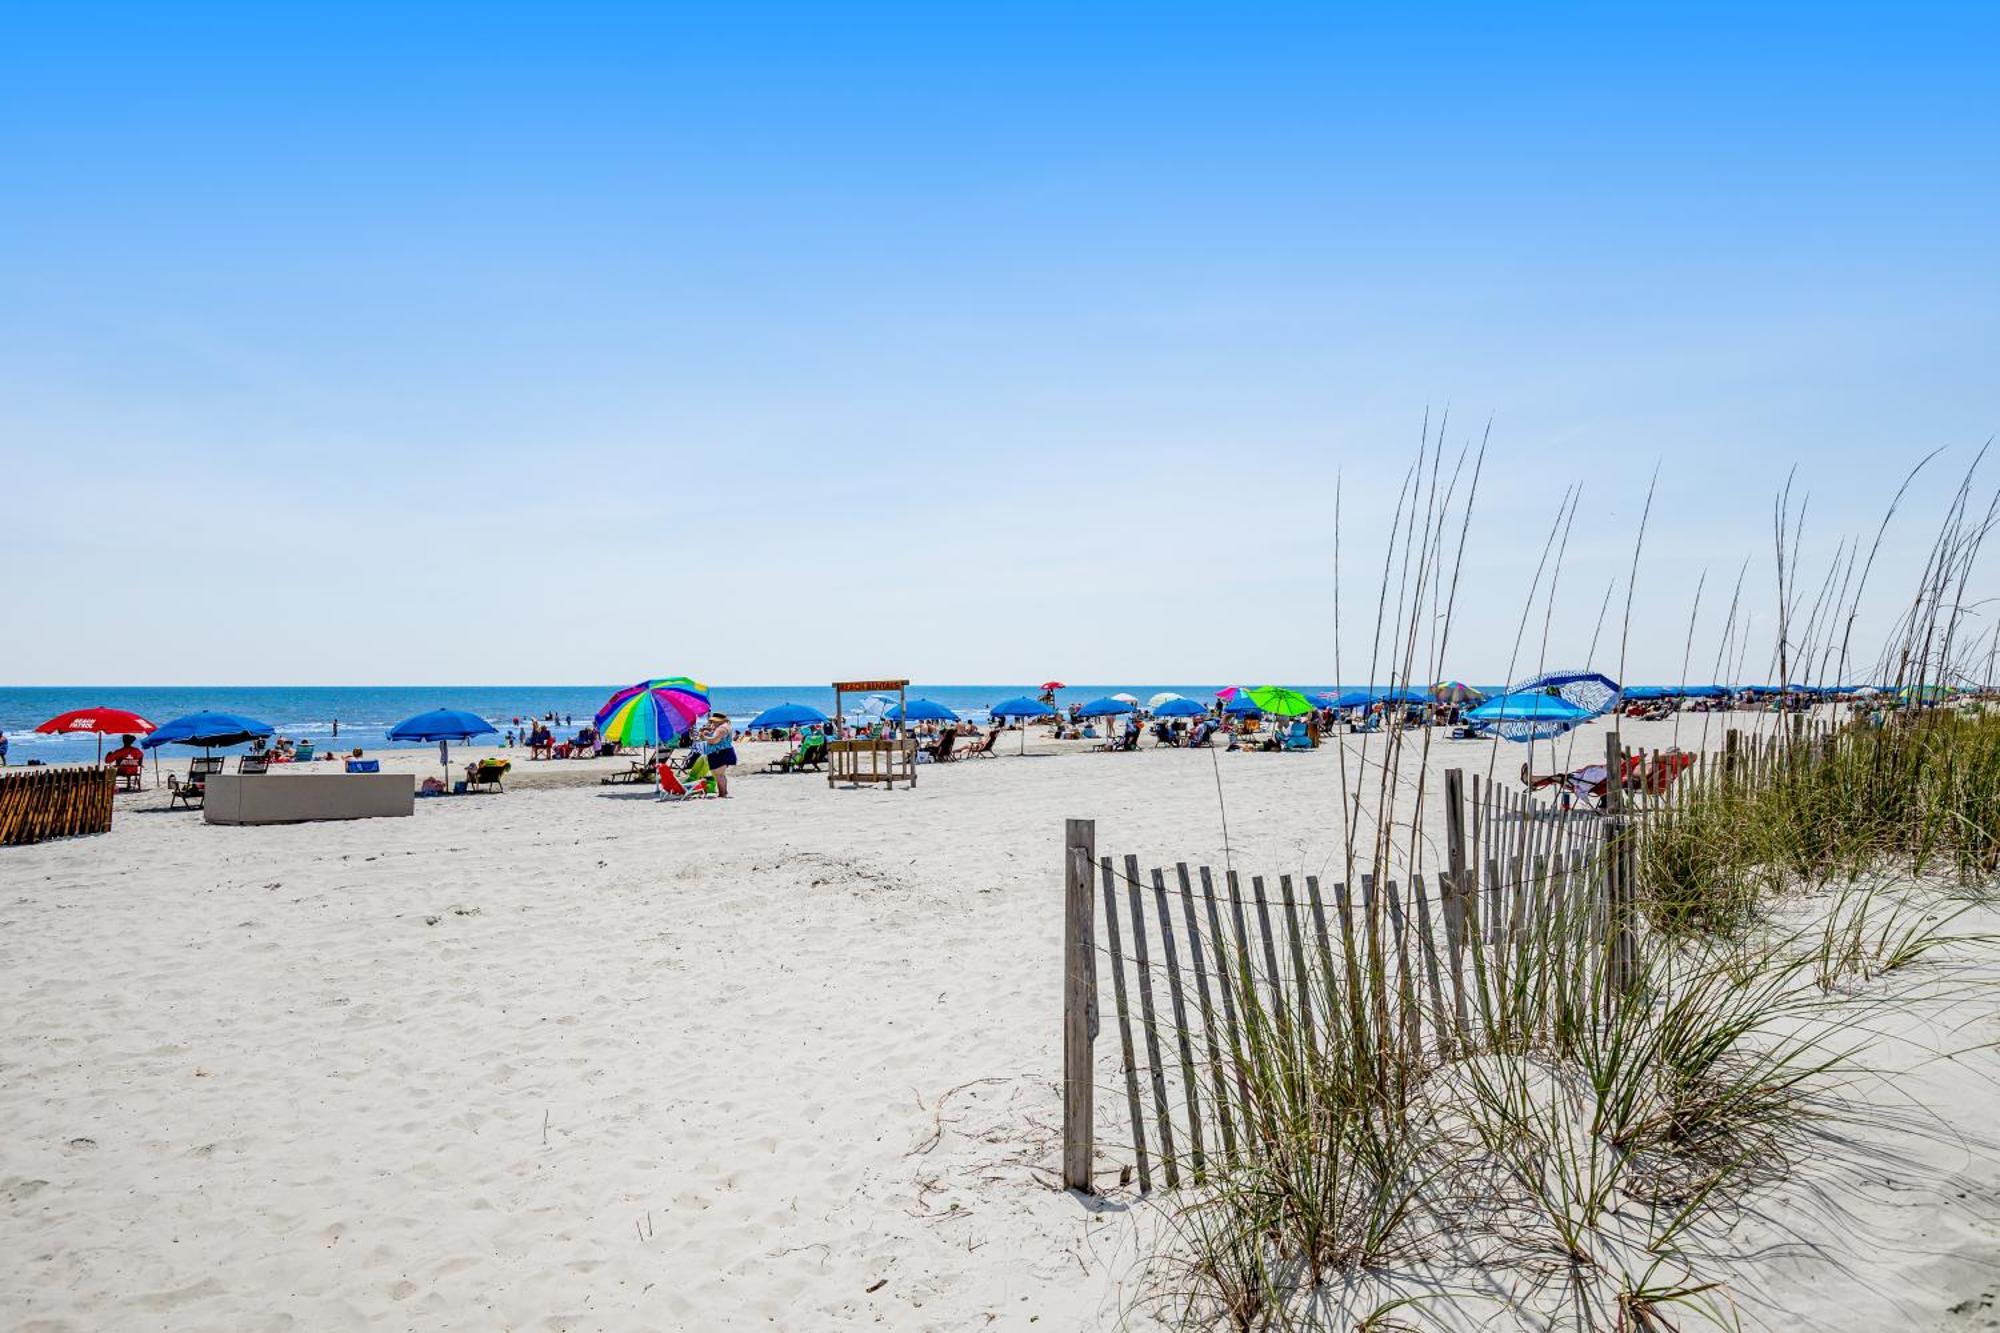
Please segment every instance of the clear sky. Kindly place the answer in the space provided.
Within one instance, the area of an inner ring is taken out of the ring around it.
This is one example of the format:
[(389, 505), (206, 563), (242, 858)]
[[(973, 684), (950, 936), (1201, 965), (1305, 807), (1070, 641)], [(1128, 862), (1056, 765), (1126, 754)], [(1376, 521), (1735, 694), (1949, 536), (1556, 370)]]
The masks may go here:
[[(1663, 468), (1627, 676), (1677, 677), (1695, 577), (1710, 569), (1710, 609), (1749, 556), (1753, 607), (1768, 620), (1770, 499), (1795, 463), (1811, 496), (1806, 557), (1874, 524), (1901, 471), (1936, 446), (1956, 470), (2000, 427), (2000, 7), (1872, 6), (1387, 6), (1020, 6), (192, 5), (14, 5), (0, 39), (0, 682), (564, 682), (686, 671), (737, 684), (890, 673), (937, 681), (1331, 680), (1334, 477), (1345, 479), (1347, 605), (1371, 598), (1394, 492), (1425, 418), (1450, 408), (1452, 442), (1494, 430), (1449, 675), (1498, 679), (1562, 488), (1583, 483), (1550, 656), (1582, 658), (1656, 463)], [(1885, 602), (1912, 580), (1929, 516), (1904, 521), (1879, 578)]]

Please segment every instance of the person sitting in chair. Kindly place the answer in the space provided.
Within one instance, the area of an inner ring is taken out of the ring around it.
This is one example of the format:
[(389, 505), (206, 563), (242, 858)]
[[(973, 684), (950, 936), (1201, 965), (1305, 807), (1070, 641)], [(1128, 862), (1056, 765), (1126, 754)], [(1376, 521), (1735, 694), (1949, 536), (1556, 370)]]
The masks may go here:
[(105, 763), (115, 768), (143, 767), (143, 752), (135, 745), (135, 736), (127, 734), (120, 737), (122, 745), (105, 756)]

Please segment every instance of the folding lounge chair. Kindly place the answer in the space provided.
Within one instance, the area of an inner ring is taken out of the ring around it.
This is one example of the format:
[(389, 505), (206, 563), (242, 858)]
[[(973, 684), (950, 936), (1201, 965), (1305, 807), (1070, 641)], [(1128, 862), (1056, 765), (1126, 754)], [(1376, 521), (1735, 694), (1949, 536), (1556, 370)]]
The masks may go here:
[(242, 775), (254, 775), (267, 773), (270, 761), (268, 757), (263, 755), (245, 755), (239, 758), (238, 773)]
[(672, 762), (663, 763), (658, 766), (659, 789), (657, 800), (684, 800), (717, 795), (707, 758), (697, 753), (689, 763), (685, 773), (677, 770)]
[(205, 783), (208, 776), (222, 771), (224, 760), (218, 757), (204, 757), (190, 761), (188, 777), (183, 781), (169, 773), (168, 782), (171, 795), (169, 809), (178, 804), (191, 808), (202, 803), (205, 795)]
[(120, 788), (127, 791), (143, 791), (144, 761), (127, 759), (118, 762), (114, 769)]
[(1314, 749), (1309, 729), (1303, 720), (1295, 720), (1287, 731), (1283, 744), (1285, 751)]

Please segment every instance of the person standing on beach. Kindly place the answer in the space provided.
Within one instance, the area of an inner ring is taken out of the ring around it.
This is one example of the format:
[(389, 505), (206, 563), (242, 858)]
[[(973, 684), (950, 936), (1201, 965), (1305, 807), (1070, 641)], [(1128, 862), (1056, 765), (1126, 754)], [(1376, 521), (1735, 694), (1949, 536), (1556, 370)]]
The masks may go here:
[(7, 767), (8, 740), (4, 731), (0, 731), (0, 767)]
[(725, 798), (729, 796), (727, 770), (738, 763), (733, 743), (733, 727), (727, 714), (717, 712), (711, 714), (709, 724), (700, 737), (699, 748), (708, 761), (716, 784), (718, 796)]
[(339, 722), (337, 718), (332, 719), (332, 725), (331, 729), (333, 738), (337, 738), (339, 734)]

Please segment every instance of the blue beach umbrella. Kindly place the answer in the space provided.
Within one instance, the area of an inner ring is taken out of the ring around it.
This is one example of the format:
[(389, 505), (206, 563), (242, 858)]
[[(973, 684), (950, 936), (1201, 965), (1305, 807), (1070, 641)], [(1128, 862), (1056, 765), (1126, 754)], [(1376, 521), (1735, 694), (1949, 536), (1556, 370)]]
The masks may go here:
[(820, 711), (811, 707), (787, 702), (768, 708), (749, 721), (746, 728), (752, 731), (805, 725), (826, 726), (830, 720)]
[(1106, 697), (1087, 702), (1077, 711), (1080, 717), (1101, 717), (1135, 712), (1135, 705), (1119, 699)]
[[(990, 716), (997, 718), (1007, 718), (1024, 719), (1054, 716), (1057, 709), (1039, 699), (1027, 696), (1018, 696), (994, 705), (988, 710)], [(1025, 754), (1025, 728), (1023, 728), (1019, 740), (1019, 753)]]
[(907, 704), (887, 709), (883, 716), (902, 721), (958, 721), (958, 714), (945, 706), (926, 699), (909, 700)]
[(1238, 694), (1224, 705), (1224, 712), (1236, 716), (1252, 716), (1260, 714), (1262, 710), (1247, 691)]
[(1050, 705), (1029, 696), (1018, 696), (993, 705), (988, 711), (991, 716), (999, 718), (1033, 718), (1051, 716), (1057, 711)]
[(237, 715), (217, 712), (199, 712), (171, 720), (157, 728), (140, 742), (143, 748), (154, 749), (166, 744), (180, 744), (208, 748), (240, 744), (254, 738), (271, 736), (273, 729), (269, 724)]
[(1182, 698), (1164, 702), (1154, 710), (1155, 717), (1174, 718), (1189, 718), (1205, 716), (1209, 711), (1203, 704), (1191, 699)]
[(479, 716), (462, 710), (439, 708), (406, 719), (396, 724), (387, 732), (387, 738), (394, 741), (439, 742), (441, 763), (444, 767), (447, 791), (450, 785), (448, 744), (452, 740), (465, 741), (475, 736), (495, 733), (497, 728)]

